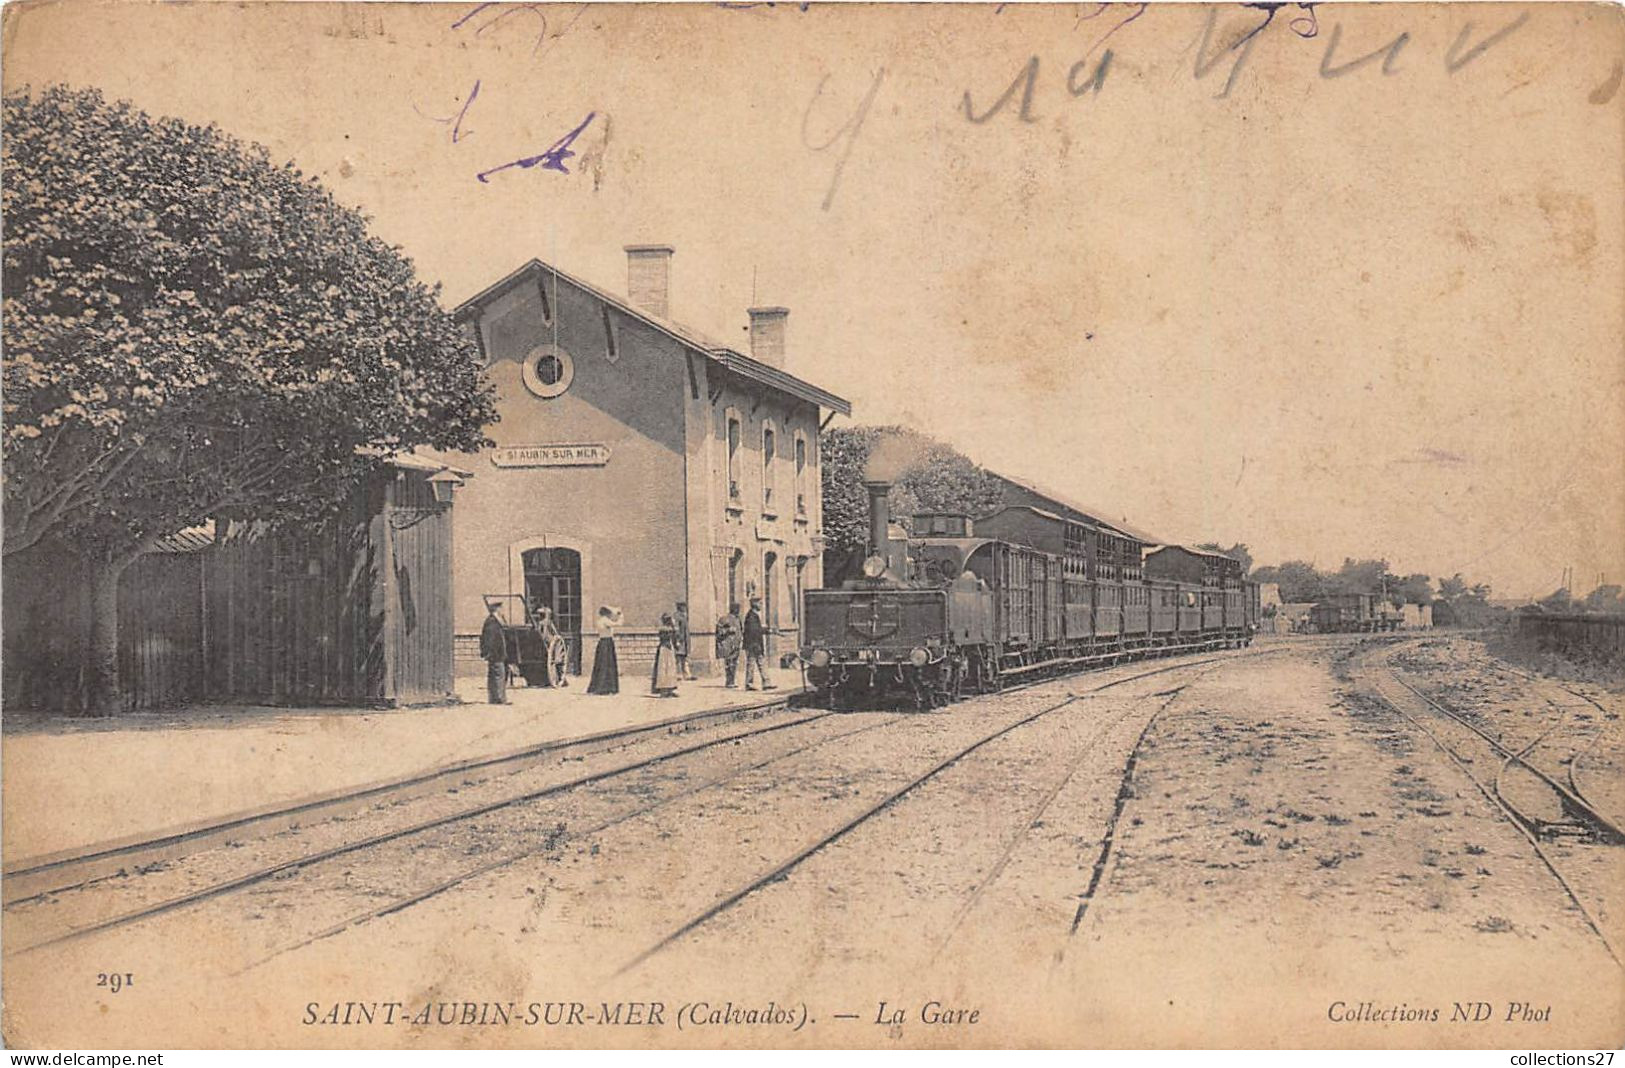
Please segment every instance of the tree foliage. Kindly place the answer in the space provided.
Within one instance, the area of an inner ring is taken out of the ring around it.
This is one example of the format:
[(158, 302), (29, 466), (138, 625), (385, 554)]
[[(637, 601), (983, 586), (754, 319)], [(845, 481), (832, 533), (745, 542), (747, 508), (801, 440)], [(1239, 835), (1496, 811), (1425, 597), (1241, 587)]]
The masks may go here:
[(1616, 584), (1604, 584), (1596, 587), (1583, 598), (1575, 598), (1569, 589), (1560, 588), (1535, 603), (1541, 611), (1555, 613), (1598, 614), (1625, 614), (1625, 589)]
[(1310, 562), (1295, 561), (1259, 568), (1252, 575), (1259, 582), (1279, 582), (1283, 601), (1302, 603), (1317, 602), (1339, 593), (1364, 593), (1383, 598), (1396, 605), (1408, 603), (1422, 605), (1468, 597), (1476, 590), (1487, 608), (1488, 586), (1470, 588), (1460, 575), (1442, 580), (1440, 594), (1436, 597), (1431, 576), (1423, 573), (1411, 573), (1401, 576), (1391, 571), (1385, 560), (1347, 558), (1336, 572), (1323, 572)]
[(107, 103), (98, 92), (57, 86), (4, 99), (4, 552), (9, 555), (55, 537), (107, 562), (131, 558), (164, 536), (220, 514), (250, 515), (284, 523), (302, 523), (332, 508), (378, 456), (422, 444), (455, 450), (479, 447), (495, 414), (473, 343), (444, 312), (403, 255), (367, 232), (366, 220), (292, 167), (211, 127), (149, 117), (127, 103)]
[(1613, 614), (1625, 613), (1625, 588), (1617, 584), (1604, 584), (1595, 588), (1580, 602), (1584, 611)]
[(1435, 598), (1431, 577), (1423, 573), (1410, 573), (1399, 579), (1396, 585), (1391, 588), (1391, 594), (1398, 603), (1406, 603), (1418, 605), (1426, 605), (1432, 603)]
[(1001, 486), (991, 475), (953, 448), (917, 432), (897, 426), (862, 426), (838, 428), (825, 433), (820, 444), (824, 534), (832, 565), (825, 572), (833, 580), (839, 573), (841, 562), (864, 551), (868, 536), (868, 499), (863, 484), (866, 473), (893, 481), (888, 500), (895, 521), (905, 523), (918, 512), (960, 512), (976, 517), (997, 510), (1003, 502)]
[(1434, 622), (1444, 625), (1481, 626), (1490, 622), (1499, 612), (1487, 602), (1492, 589), (1485, 583), (1469, 584), (1459, 572), (1449, 577), (1439, 579), (1440, 598), (1434, 605)]
[(1255, 580), (1264, 583), (1278, 583), (1282, 601), (1288, 603), (1310, 603), (1322, 600), (1326, 592), (1326, 580), (1311, 562), (1293, 560), (1277, 565), (1257, 568), (1252, 575)]
[(65, 547), (82, 557), (94, 607), (87, 651), (91, 708), (108, 713), (118, 706), (117, 583), (123, 568), (166, 536), (215, 517), (257, 518), (276, 527), (326, 519), (384, 456), (421, 445), (464, 451), (481, 447), (496, 411), (473, 342), (447, 315), (401, 253), (367, 232), (367, 220), (292, 167), (211, 127), (149, 117), (126, 102), (108, 103), (98, 92), (57, 86), (4, 97), (3, 208), (3, 452), (4, 554), (7, 559), (45, 543)]

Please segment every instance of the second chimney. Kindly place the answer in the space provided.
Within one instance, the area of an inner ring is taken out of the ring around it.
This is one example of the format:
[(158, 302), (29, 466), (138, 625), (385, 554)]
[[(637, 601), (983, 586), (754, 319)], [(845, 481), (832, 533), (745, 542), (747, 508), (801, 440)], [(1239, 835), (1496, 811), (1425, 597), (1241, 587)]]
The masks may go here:
[(629, 245), (624, 247), (628, 258), (628, 297), (633, 306), (660, 318), (669, 317), (669, 282), (670, 260), (674, 253), (673, 247), (665, 245)]
[(785, 361), (785, 346), (786, 326), (789, 309), (782, 307), (755, 307), (749, 309), (750, 323), (750, 345), (752, 357), (760, 362), (782, 369)]

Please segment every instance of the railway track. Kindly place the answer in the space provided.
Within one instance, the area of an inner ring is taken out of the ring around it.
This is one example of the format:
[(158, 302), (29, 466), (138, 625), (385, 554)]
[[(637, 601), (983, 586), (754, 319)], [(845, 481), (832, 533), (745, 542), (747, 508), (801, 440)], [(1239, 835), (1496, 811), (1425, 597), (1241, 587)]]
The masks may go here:
[[(1186, 689), (1187, 684), (1151, 696), (1166, 698), (1142, 726), (1128, 755), (1105, 828), (1087, 887), (1078, 895), (1079, 903), (1068, 931), (1069, 936), (1076, 933), (1090, 904), (1099, 892), (1109, 863), (1113, 856), (1117, 825), (1132, 791), (1132, 780), (1140, 746), (1152, 725)], [(952, 944), (965, 922), (975, 911), (988, 889), (996, 883), (1034, 827), (1041, 825), (1045, 815), (1083, 765), (1080, 760), (1073, 763), (1018, 825), (1016, 832), (1007, 842), (996, 860), (949, 922), (933, 953), (934, 961)], [(1086, 746), (1105, 736), (1128, 716), (1131, 710), (1127, 709), (1094, 731)]]
[[(1607, 845), (1625, 844), (1625, 836), (1615, 822), (1529, 760), (1528, 755), (1562, 725), (1562, 717), (1542, 729), (1533, 739), (1514, 748), (1406, 681), (1390, 661), (1395, 649), (1389, 646), (1361, 667), (1366, 687), (1406, 720), (1423, 732), (1525, 839), (1615, 961), (1625, 969), (1625, 961), (1588, 904), (1581, 897), (1548, 846), (1553, 837)], [(1555, 820), (1530, 811), (1538, 805), (1561, 815)], [(1519, 777), (1516, 788), (1508, 784), (1513, 772)], [(1474, 770), (1482, 768), (1495, 769), (1486, 775)]]
[(535, 745), (496, 755), (455, 762), (407, 776), (323, 794), (157, 834), (94, 845), (86, 848), (19, 860), (6, 869), (0, 887), (5, 909), (128, 872), (134, 872), (230, 842), (267, 835), (461, 786), (475, 779), (513, 773), (556, 759), (574, 759), (675, 732), (686, 732), (786, 708), (796, 694), (787, 694), (771, 700), (664, 719), (655, 722)]
[[(1516, 748), (1483, 728), (1461, 713), (1448, 707), (1402, 677), (1385, 655), (1382, 666), (1392, 680), (1440, 716), (1470, 732), (1486, 746), (1500, 763), (1491, 787), (1498, 798), (1515, 812), (1517, 820), (1529, 831), (1539, 836), (1582, 835), (1602, 844), (1625, 845), (1625, 833), (1614, 816), (1601, 811), (1573, 789), (1529, 757), (1536, 749), (1550, 740), (1566, 724), (1566, 713), (1562, 714), (1527, 742)], [(1516, 805), (1501, 786), (1513, 768), (1538, 781), (1552, 793), (1565, 817), (1558, 821), (1546, 820), (1527, 813), (1527, 805)]]
[[(1583, 782), (1582, 767), (1588, 757), (1596, 756), (1607, 735), (1607, 726), (1599, 725), (1598, 729), (1593, 732), (1589, 744), (1573, 750), (1563, 765), (1565, 778), (1571, 792), (1596, 810), (1607, 813), (1609, 821), (1616, 827), (1625, 827), (1625, 817), (1594, 799)], [(1502, 668), (1539, 686), (1554, 688), (1578, 699), (1606, 719), (1614, 714), (1592, 696), (1554, 679), (1534, 674), (1502, 663)], [(1547, 698), (1556, 707), (1565, 707)]]
[(315, 851), (295, 856), (43, 938), (14, 949), (8, 946), (6, 956), (22, 955), (122, 928), (215, 899), (340, 858), (376, 848), (601, 783), (697, 753), (831, 718), (832, 712), (815, 712), (783, 721), (732, 732), (626, 763), (479, 804)]
[[(27, 954), (132, 926), (316, 868), (327, 863), (554, 798), (721, 747), (831, 719), (833, 712), (812, 711), (794, 714), (790, 719), (740, 730), (536, 788), (523, 791), (310, 852), (302, 852), (241, 873), (62, 930), (7, 951), (8, 955)], [(281, 954), (421, 903), (462, 884), (561, 844), (556, 836), (505, 853), (493, 860), (467, 867), (349, 916), (253, 962), (252, 967)], [(567, 837), (574, 838), (594, 834), (676, 800), (818, 746), (914, 716), (905, 713), (807, 744), (798, 744), (661, 799), (591, 822)], [(410, 785), (451, 781), (466, 783), (472, 772), (521, 770), (567, 747), (553, 745), (414, 777)], [(591, 741), (600, 744), (655, 737), (664, 724), (595, 736)], [(79, 885), (32, 895), (31, 900), (94, 887), (97, 879)], [(694, 721), (737, 718), (746, 709), (686, 719), (682, 723), (692, 726)], [(1007, 688), (1005, 694), (1057, 681), (1050, 677)], [(1191, 665), (1172, 665), (1121, 680), (1125, 681)], [(376, 790), (357, 791), (354, 797), (379, 798)], [(158, 849), (169, 845), (160, 839)]]
[[(953, 767), (1026, 726), (1067, 708), (1091, 695), (1154, 676), (1264, 655), (1281, 650), (1263, 650), (1231, 656), (1211, 657), (1165, 666), (1107, 681), (1021, 715), (936, 758), (929, 767), (885, 792), (879, 799), (803, 843), (770, 868), (721, 895), (628, 960), (615, 974), (623, 976), (685, 940), (710, 922), (783, 879), (807, 862), (911, 797)], [(995, 869), (971, 891), (974, 899), (997, 877), (1027, 831), (1021, 829), (1007, 845)], [(1065, 785), (1066, 778), (1043, 798), (1037, 810), (1039, 816)], [(1104, 724), (1092, 737), (1097, 738), (1130, 713), (1128, 709)], [(1030, 818), (1023, 827), (1033, 826)]]

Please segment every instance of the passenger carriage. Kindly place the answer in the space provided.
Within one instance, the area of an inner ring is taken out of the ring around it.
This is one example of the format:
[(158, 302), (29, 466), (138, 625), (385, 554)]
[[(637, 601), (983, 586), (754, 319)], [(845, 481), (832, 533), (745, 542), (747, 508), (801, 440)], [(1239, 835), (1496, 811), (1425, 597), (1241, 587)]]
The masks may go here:
[(870, 549), (859, 574), (849, 576), (839, 589), (811, 590), (804, 595), (804, 660), (808, 682), (838, 707), (906, 699), (923, 708), (971, 690), (986, 690), (1064, 670), (1156, 654), (1246, 644), (1256, 617), (1256, 586), (1250, 602), (1236, 560), (1195, 550), (1209, 571), (1192, 583), (1142, 572), (1138, 543), (1115, 531), (1026, 505), (1008, 507), (976, 521), (955, 513), (914, 516), (913, 536), (901, 541), (891, 538), (886, 483), (870, 482)]

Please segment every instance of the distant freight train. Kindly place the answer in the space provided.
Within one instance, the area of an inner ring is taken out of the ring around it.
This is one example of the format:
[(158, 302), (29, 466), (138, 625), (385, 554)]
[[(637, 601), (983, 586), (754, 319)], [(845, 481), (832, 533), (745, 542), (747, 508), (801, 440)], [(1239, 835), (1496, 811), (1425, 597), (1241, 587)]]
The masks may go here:
[(904, 697), (924, 707), (1042, 675), (1147, 656), (1249, 645), (1260, 613), (1258, 585), (1242, 580), (1240, 563), (1223, 555), (1173, 546), (1152, 552), (1142, 564), (1137, 545), (1113, 532), (1029, 506), (1009, 507), (972, 525), (966, 516), (941, 514), (916, 516), (913, 535), (906, 543), (889, 538), (888, 482), (870, 481), (870, 550), (860, 573), (837, 588), (805, 592), (802, 655), (810, 684), (834, 707), (866, 706)]
[(1320, 633), (1392, 631), (1398, 629), (1403, 620), (1403, 613), (1385, 599), (1362, 593), (1331, 594), (1327, 599), (1312, 605), (1309, 618), (1312, 629)]

